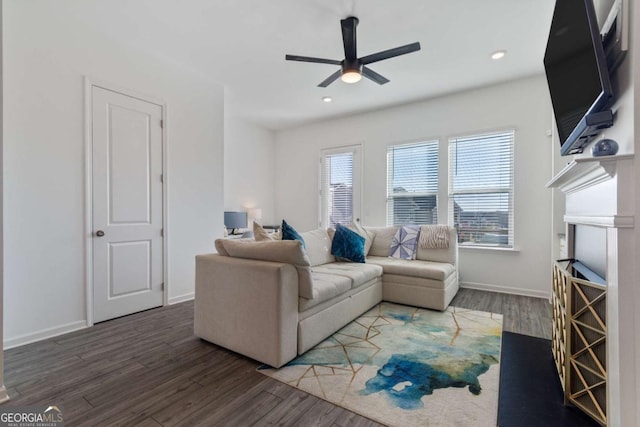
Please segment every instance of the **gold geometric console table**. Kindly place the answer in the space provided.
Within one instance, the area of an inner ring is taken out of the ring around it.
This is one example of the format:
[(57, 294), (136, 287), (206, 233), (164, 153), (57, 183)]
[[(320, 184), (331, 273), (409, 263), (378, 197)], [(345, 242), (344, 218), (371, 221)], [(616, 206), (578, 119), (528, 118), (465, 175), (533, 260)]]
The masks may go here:
[(607, 385), (606, 362), (606, 286), (595, 283), (576, 277), (572, 260), (554, 263), (552, 301), (553, 307), (552, 351), (562, 386), (564, 390), (565, 402), (576, 406), (604, 426), (607, 422), (606, 411)]

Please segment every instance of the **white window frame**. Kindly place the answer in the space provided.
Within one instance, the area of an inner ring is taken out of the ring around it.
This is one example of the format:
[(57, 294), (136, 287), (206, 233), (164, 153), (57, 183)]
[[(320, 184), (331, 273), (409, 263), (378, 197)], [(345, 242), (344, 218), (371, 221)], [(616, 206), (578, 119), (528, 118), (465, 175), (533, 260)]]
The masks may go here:
[(324, 196), (329, 194), (329, 186), (328, 177), (325, 173), (325, 168), (326, 158), (331, 155), (353, 153), (352, 170), (352, 221), (359, 222), (361, 217), (362, 183), (362, 144), (353, 145), (323, 149), (320, 152), (319, 187), (318, 193), (319, 195), (319, 218), (318, 223), (320, 228), (326, 228), (330, 226), (328, 215), (328, 197)]
[[(496, 249), (505, 250), (515, 250), (514, 196), (515, 176), (515, 145), (516, 133), (514, 128), (500, 130), (473, 134), (468, 134), (449, 138), (448, 157), (449, 155), (448, 176), (448, 194), (449, 198), (448, 209), (448, 222), (450, 226), (455, 226), (454, 198), (456, 195), (491, 194), (498, 194), (500, 193), (508, 195), (508, 205), (509, 213), (508, 222), (509, 226), (508, 233), (508, 244), (492, 243), (463, 242), (459, 243), (459, 247), (464, 248)], [(489, 137), (493, 135), (502, 135), (504, 134), (511, 134), (510, 149), (510, 161), (511, 165), (510, 174), (510, 185), (506, 190), (504, 186), (496, 187), (492, 187), (488, 186), (471, 190), (462, 190), (454, 191), (454, 183), (453, 146), (461, 140), (467, 140), (475, 138), (480, 139)]]
[[(392, 218), (394, 218), (393, 205), (392, 200), (405, 197), (424, 197), (435, 196), (436, 200), (436, 217), (440, 219), (440, 197), (439, 192), (441, 184), (440, 179), (440, 160), (441, 156), (440, 149), (440, 140), (436, 137), (422, 140), (388, 145), (386, 153), (387, 159), (386, 200), (386, 226), (394, 226)], [(436, 144), (437, 170), (435, 174), (437, 181), (435, 192), (420, 192), (408, 193), (400, 195), (394, 195), (391, 183), (394, 173), (394, 163), (391, 159), (390, 154), (390, 150), (394, 148), (399, 148), (426, 145)], [(436, 224), (440, 221), (436, 219)]]

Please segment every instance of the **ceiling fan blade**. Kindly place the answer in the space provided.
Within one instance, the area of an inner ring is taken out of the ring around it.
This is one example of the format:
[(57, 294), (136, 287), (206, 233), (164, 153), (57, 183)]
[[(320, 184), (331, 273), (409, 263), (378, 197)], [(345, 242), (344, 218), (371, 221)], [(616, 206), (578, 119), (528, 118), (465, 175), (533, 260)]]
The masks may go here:
[(286, 60), (295, 61), (305, 62), (320, 63), (336, 65), (341, 65), (341, 61), (329, 59), (310, 57), (294, 55), (287, 54), (285, 58)]
[(326, 87), (332, 83), (340, 77), (342, 73), (341, 69), (334, 73), (318, 85), (318, 87)]
[(362, 70), (362, 75), (380, 85), (382, 85), (389, 82), (389, 80), (388, 79), (369, 68), (365, 66)]
[(376, 62), (390, 58), (414, 52), (420, 50), (420, 42), (416, 42), (410, 44), (376, 53), (360, 58), (360, 63), (364, 65)]
[(348, 17), (348, 18), (341, 20), (342, 35), (345, 55), (347, 62), (352, 61), (357, 59), (356, 31), (357, 26), (359, 21), (356, 17)]

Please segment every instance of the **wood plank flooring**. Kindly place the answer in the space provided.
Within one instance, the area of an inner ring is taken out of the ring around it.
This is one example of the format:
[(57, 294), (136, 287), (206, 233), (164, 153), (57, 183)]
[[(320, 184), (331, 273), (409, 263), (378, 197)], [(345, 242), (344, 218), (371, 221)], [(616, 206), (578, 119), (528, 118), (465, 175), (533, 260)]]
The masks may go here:
[[(4, 405), (61, 405), (66, 426), (249, 426), (256, 425), (356, 427), (375, 426), (379, 424), (264, 376), (255, 370), (259, 363), (193, 337), (193, 301), (135, 314), (99, 324), (94, 327), (5, 351), (5, 384), (12, 399)], [(461, 289), (452, 304), (456, 306), (504, 314), (503, 330), (550, 339), (551, 334), (551, 307), (547, 300), (466, 289)]]
[(516, 333), (547, 339), (551, 339), (552, 329), (552, 308), (550, 302), (546, 299), (529, 297), (518, 295), (506, 294), (469, 289), (461, 289), (450, 305), (458, 307), (503, 314), (503, 330)]

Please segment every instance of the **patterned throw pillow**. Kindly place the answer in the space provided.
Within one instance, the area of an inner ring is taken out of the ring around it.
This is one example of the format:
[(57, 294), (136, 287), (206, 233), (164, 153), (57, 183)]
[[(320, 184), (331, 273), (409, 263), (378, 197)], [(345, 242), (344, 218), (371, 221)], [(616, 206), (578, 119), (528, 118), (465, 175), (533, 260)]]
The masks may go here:
[(302, 242), (302, 246), (306, 249), (306, 245), (304, 240), (300, 234), (291, 226), (283, 219), (281, 228), (282, 234), (282, 240), (298, 240)]
[(342, 260), (343, 260), (361, 263), (365, 263), (365, 238), (361, 236), (357, 233), (344, 226), (337, 224), (331, 247), (331, 254)]
[(399, 227), (392, 241), (390, 251), (389, 257), (403, 259), (412, 260), (416, 258), (417, 245), (420, 227), (416, 225), (408, 225)]

